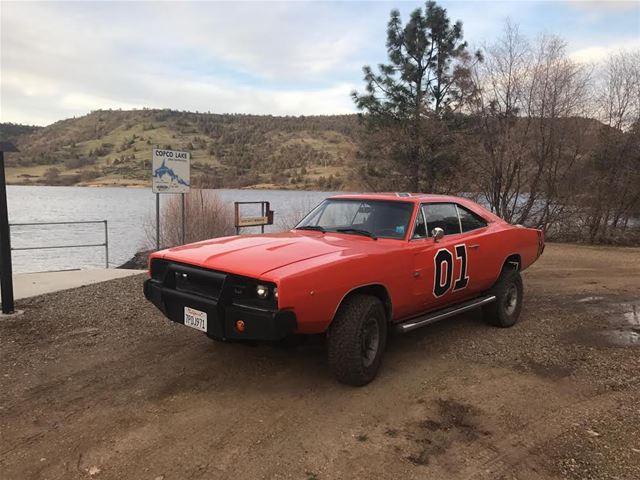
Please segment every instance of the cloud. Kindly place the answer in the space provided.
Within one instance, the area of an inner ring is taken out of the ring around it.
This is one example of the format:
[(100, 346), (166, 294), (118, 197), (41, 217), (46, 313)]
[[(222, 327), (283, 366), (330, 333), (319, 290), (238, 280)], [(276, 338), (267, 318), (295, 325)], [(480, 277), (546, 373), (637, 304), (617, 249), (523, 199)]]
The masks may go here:
[[(3, 97), (2, 120), (23, 123), (48, 124), (60, 119), (60, 111), (66, 112), (64, 117), (82, 115), (93, 110), (102, 109), (169, 108), (181, 110), (283, 115), (303, 115), (351, 113), (355, 110), (348, 94), (357, 86), (350, 83), (342, 83), (325, 88), (313, 89), (292, 89), (284, 90), (259, 88), (247, 85), (237, 85), (227, 81), (211, 78), (194, 79), (168, 76), (164, 77), (143, 74), (130, 76), (125, 82), (130, 92), (141, 92), (134, 96), (126, 92), (108, 92), (97, 94), (91, 89), (83, 90), (77, 86), (72, 92), (65, 81), (54, 83), (50, 81), (42, 82), (27, 73), (23, 76), (12, 71), (9, 75), (3, 75)], [(11, 100), (20, 99), (19, 103)]]
[(577, 9), (588, 10), (598, 10), (621, 11), (639, 10), (637, 0), (587, 0), (583, 1), (569, 0), (567, 3), (571, 6)]
[[(349, 92), (362, 86), (361, 66), (386, 61), (385, 30), (389, 12), (398, 2), (125, 2), (3, 2), (1, 12), (0, 120), (44, 124), (100, 108), (154, 107), (218, 112), (304, 115), (354, 112)], [(504, 18), (510, 16), (528, 36), (548, 28), (567, 35), (575, 58), (589, 62), (604, 57), (630, 36), (629, 12), (605, 14), (581, 13), (579, 8), (556, 2), (484, 2), (480, 8), (476, 2), (443, 2), (453, 20), (463, 19), (465, 37), (472, 45), (494, 39), (501, 31)], [(414, 8), (425, 6), (423, 1), (399, 3), (405, 22)], [(567, 27), (567, 11), (573, 12), (571, 28)]]
[[(181, 4), (168, 4), (168, 10), (156, 15), (153, 23), (162, 24), (168, 15), (171, 19), (171, 29), (183, 44), (212, 58), (219, 59), (266, 79), (283, 78), (301, 78), (308, 75), (327, 72), (351, 60), (362, 46), (360, 35), (349, 27), (349, 19), (321, 4), (283, 3), (268, 3), (234, 4), (228, 3), (204, 5), (204, 13), (202, 3), (184, 10)], [(310, 18), (316, 20), (309, 23)]]
[(300, 21), (302, 5), (293, 4), (218, 4), (157, 3), (153, 4), (7, 4), (2, 10), (2, 65), (1, 120), (42, 124), (101, 108), (134, 108), (142, 106), (236, 113), (313, 114), (345, 113), (355, 111), (348, 93), (357, 86), (345, 78), (353, 71), (359, 71), (363, 61), (357, 57), (366, 36), (346, 27), (344, 17), (337, 18), (324, 4), (311, 6), (319, 22), (316, 26)]
[(625, 42), (615, 43), (599, 46), (593, 46), (580, 49), (570, 52), (569, 57), (575, 61), (582, 63), (595, 63), (604, 61), (613, 54), (621, 51), (634, 50), (640, 49), (640, 38), (635, 38)]

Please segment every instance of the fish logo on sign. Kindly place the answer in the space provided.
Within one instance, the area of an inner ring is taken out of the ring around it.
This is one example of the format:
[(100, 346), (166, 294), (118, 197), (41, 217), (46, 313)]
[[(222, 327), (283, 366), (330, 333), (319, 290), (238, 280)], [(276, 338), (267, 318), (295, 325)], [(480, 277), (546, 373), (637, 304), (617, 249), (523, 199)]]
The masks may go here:
[(162, 165), (154, 171), (153, 176), (160, 179), (166, 175), (173, 181), (175, 181), (182, 185), (189, 186), (189, 183), (184, 180), (177, 175), (173, 170), (165, 165), (165, 161), (163, 159)]

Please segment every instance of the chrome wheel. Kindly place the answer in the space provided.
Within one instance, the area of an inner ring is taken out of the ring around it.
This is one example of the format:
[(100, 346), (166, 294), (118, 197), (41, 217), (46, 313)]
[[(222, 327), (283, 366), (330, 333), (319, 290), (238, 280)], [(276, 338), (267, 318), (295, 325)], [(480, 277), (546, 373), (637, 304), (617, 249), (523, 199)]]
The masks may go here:
[(504, 309), (506, 314), (510, 316), (515, 312), (518, 304), (518, 290), (516, 284), (511, 284), (508, 289), (505, 295), (504, 300)]
[(374, 363), (379, 347), (380, 339), (380, 335), (378, 323), (376, 319), (372, 317), (368, 317), (365, 321), (363, 325), (361, 352), (364, 367), (368, 367)]

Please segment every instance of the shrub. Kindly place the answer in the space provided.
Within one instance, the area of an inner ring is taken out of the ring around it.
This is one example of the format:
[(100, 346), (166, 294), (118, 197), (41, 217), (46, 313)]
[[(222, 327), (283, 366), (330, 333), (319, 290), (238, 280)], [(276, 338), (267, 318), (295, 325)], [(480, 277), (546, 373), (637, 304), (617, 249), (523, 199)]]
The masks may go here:
[(44, 172), (44, 177), (47, 182), (52, 183), (57, 181), (60, 175), (60, 170), (54, 167), (47, 169), (45, 173)]
[(91, 169), (93, 170), (86, 170), (80, 173), (80, 180), (84, 182), (87, 182), (95, 179), (101, 176), (101, 172), (95, 169)]
[[(160, 243), (163, 248), (219, 237), (235, 234), (233, 206), (221, 200), (216, 192), (199, 189), (194, 189), (189, 193), (185, 195), (185, 242), (182, 241), (182, 209), (180, 195), (174, 195), (161, 205), (161, 236)], [(155, 248), (156, 235), (155, 212), (145, 224), (146, 240), (145, 248)]]
[(65, 168), (70, 169), (77, 169), (85, 166), (95, 164), (95, 159), (88, 157), (79, 157), (77, 158), (70, 158), (65, 160), (64, 163)]

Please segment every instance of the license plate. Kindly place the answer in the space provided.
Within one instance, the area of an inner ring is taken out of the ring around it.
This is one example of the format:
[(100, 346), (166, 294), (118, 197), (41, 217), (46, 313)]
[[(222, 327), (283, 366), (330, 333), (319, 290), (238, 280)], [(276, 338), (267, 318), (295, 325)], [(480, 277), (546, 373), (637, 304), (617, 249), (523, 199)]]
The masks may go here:
[(205, 332), (207, 332), (207, 313), (185, 306), (184, 309), (184, 325), (188, 326), (195, 329)]

